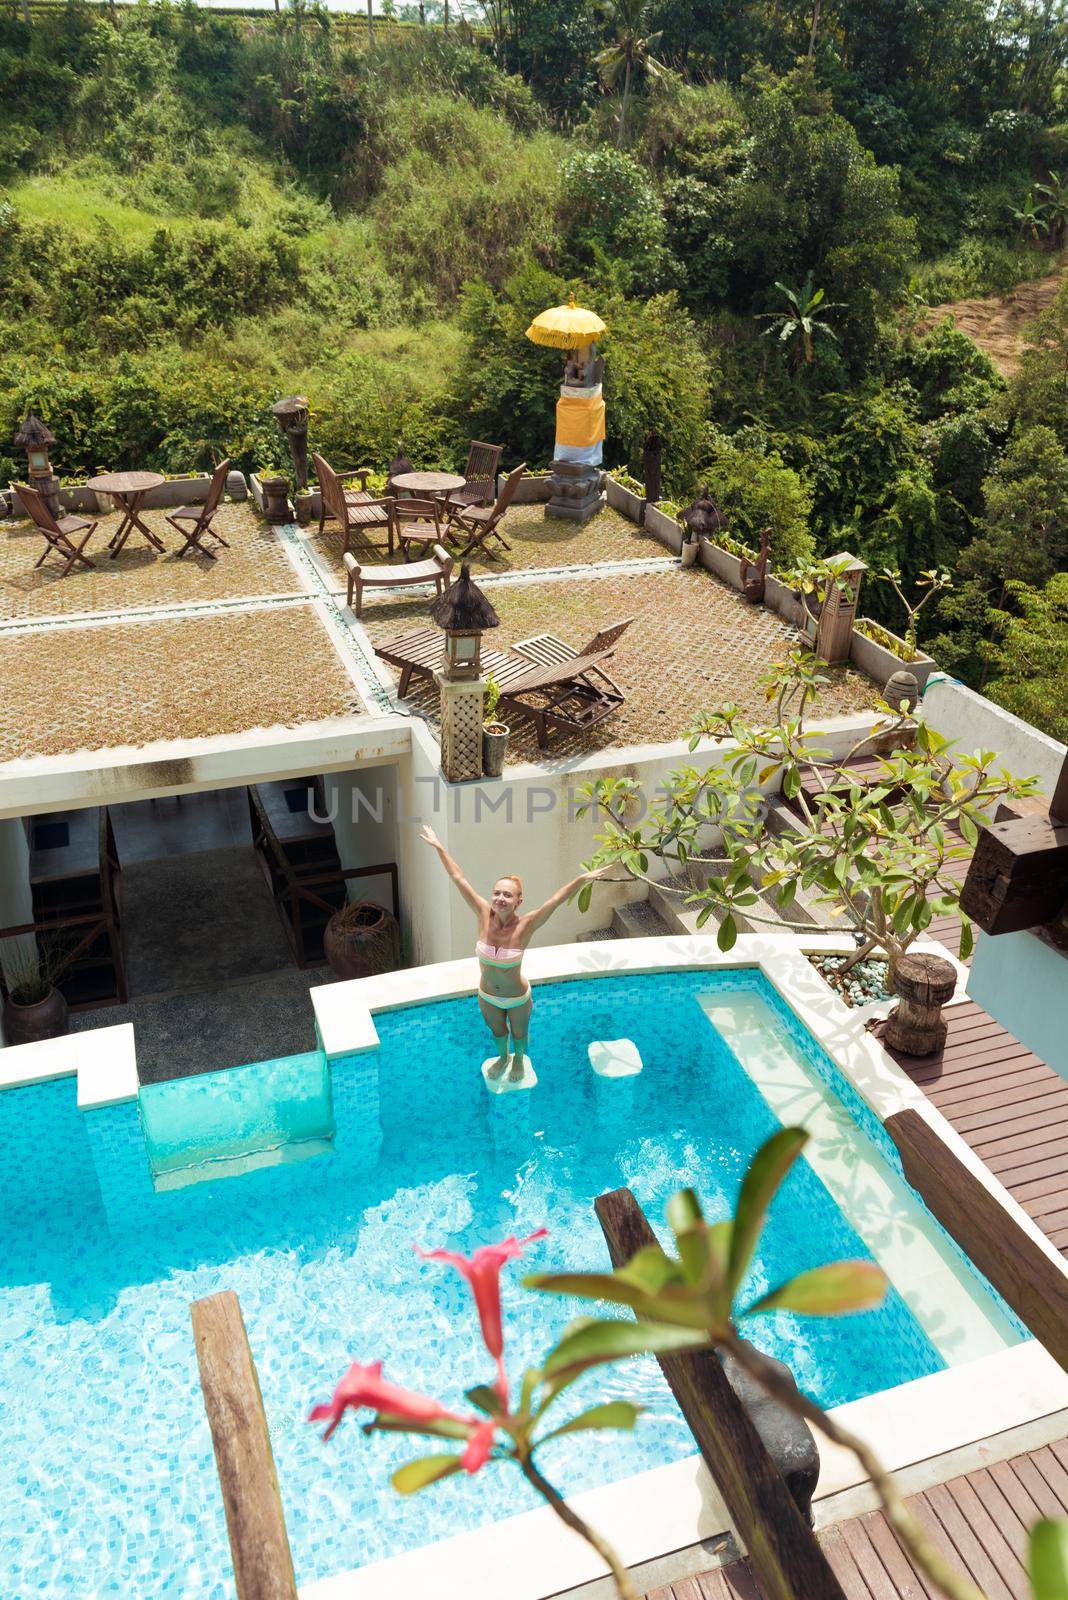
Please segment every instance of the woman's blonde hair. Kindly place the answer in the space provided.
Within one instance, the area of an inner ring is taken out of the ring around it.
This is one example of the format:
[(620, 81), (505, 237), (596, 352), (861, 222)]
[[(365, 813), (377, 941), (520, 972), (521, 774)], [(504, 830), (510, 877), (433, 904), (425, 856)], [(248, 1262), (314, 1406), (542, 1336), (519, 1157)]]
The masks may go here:
[(517, 886), (518, 896), (521, 900), (523, 893), (523, 886), (521, 878), (515, 874), (503, 874), (495, 881), (511, 881)]

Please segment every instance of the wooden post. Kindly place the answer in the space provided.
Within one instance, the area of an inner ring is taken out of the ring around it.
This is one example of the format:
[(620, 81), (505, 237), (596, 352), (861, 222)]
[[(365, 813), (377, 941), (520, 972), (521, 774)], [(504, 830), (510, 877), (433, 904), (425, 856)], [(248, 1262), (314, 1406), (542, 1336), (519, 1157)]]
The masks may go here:
[(942, 1016), (942, 1006), (952, 999), (957, 984), (957, 973), (952, 963), (944, 958), (925, 951), (909, 951), (899, 959), (891, 979), (892, 987), (901, 998), (898, 1005), (891, 1014), (884, 1029), (883, 1042), (891, 1048), (913, 1057), (922, 1057), (933, 1054), (944, 1046), (947, 1034), (947, 1024)]
[(237, 1296), (230, 1290), (193, 1302), (191, 1313), (203, 1396), (212, 1436), (231, 1549), (237, 1600), (299, 1600), (260, 1386)]
[(1055, 822), (1052, 812), (1046, 816), (1023, 815), (982, 827), (961, 893), (961, 910), (987, 934), (994, 935), (1044, 926), (1060, 916), (1068, 898), (1068, 823)]
[(847, 554), (833, 559), (843, 563), (839, 579), (829, 582), (820, 612), (816, 635), (815, 654), (830, 665), (848, 660), (862, 577), (867, 568), (865, 563)]
[[(766, 1600), (845, 1600), (843, 1590), (750, 1419), (735, 1394), (716, 1355), (710, 1351), (698, 1351), (657, 1358), (744, 1544)], [(639, 1249), (656, 1242), (654, 1233), (632, 1193), (626, 1187), (600, 1196), (594, 1205), (615, 1266), (624, 1265)]]
[(884, 1124), (900, 1153), (906, 1180), (921, 1196), (931, 1212), (1060, 1365), (1068, 1372), (1068, 1276), (1004, 1209), (998, 1200), (953, 1152), (915, 1109), (893, 1113)]

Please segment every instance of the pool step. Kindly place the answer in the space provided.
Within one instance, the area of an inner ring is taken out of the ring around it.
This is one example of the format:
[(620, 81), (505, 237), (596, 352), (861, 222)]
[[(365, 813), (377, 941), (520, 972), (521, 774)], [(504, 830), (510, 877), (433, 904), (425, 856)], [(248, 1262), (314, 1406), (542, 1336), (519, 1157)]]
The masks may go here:
[(576, 942), (600, 942), (618, 939), (624, 937), (610, 926), (583, 932), (577, 935)]
[(673, 930), (651, 900), (631, 902), (615, 907), (611, 926), (619, 937), (629, 938), (661, 936), (669, 935)]

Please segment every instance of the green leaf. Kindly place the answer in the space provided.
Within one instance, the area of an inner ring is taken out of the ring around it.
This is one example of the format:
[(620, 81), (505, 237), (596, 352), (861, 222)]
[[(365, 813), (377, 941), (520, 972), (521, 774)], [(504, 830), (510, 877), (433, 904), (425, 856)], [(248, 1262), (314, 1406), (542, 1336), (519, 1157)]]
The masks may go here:
[(978, 829), (974, 821), (965, 813), (961, 813), (959, 820), (960, 832), (967, 843), (974, 848), (978, 841)]
[(592, 893), (592, 883), (586, 882), (579, 891), (578, 902), (578, 909), (581, 913), (585, 913), (588, 909), (590, 904)]
[(961, 932), (959, 948), (959, 957), (962, 962), (966, 962), (972, 953), (974, 946), (974, 931), (972, 923), (966, 919), (962, 918), (961, 925)]
[(736, 1209), (732, 1231), (728, 1267), (728, 1283), (733, 1298), (745, 1274), (765, 1220), (768, 1207), (790, 1168), (808, 1140), (808, 1134), (803, 1128), (783, 1128), (771, 1136), (754, 1156), (742, 1184)]
[(709, 1346), (709, 1336), (705, 1329), (668, 1326), (654, 1323), (606, 1320), (591, 1320), (574, 1333), (565, 1335), (546, 1360), (544, 1370), (547, 1378), (556, 1379), (573, 1376), (592, 1367), (641, 1354), (666, 1354)]
[(732, 913), (728, 913), (722, 920), (717, 933), (717, 945), (720, 950), (725, 952), (730, 950), (735, 945), (738, 935), (737, 923)]
[(460, 1419), (440, 1418), (423, 1422), (414, 1422), (405, 1417), (388, 1413), (380, 1412), (369, 1422), (362, 1425), (364, 1433), (384, 1431), (455, 1440), (466, 1440), (470, 1433), (470, 1425)]
[(834, 1263), (802, 1273), (766, 1294), (745, 1310), (743, 1316), (780, 1309), (806, 1315), (831, 1316), (868, 1309), (882, 1302), (889, 1284), (881, 1269), (872, 1262), (849, 1260)]
[(504, 1414), (505, 1408), (497, 1391), (489, 1385), (477, 1385), (465, 1391), (465, 1396), (469, 1403), (479, 1410), (491, 1416), (498, 1417)]
[(1037, 1521), (1031, 1528), (1028, 1555), (1028, 1570), (1034, 1592), (1034, 1600), (1068, 1600), (1068, 1522), (1044, 1518)]
[(633, 1429), (644, 1408), (621, 1400), (597, 1405), (571, 1419), (540, 1438), (536, 1443), (540, 1446), (550, 1439), (571, 1433), (604, 1429)]
[(457, 1454), (435, 1454), (410, 1461), (396, 1470), (391, 1477), (392, 1486), (401, 1494), (416, 1493), (434, 1482), (452, 1475), (461, 1470), (461, 1457)]

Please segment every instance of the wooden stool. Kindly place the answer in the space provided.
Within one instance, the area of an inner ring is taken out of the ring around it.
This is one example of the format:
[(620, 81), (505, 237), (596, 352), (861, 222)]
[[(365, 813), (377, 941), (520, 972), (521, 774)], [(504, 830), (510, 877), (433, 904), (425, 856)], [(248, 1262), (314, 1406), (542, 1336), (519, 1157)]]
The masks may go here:
[(957, 981), (956, 968), (945, 958), (926, 952), (911, 952), (900, 958), (892, 985), (901, 998), (899, 1004), (889, 1018), (883, 1032), (883, 1043), (910, 1056), (923, 1057), (937, 1053), (944, 1047), (948, 1026), (941, 1016), (941, 1008), (954, 994)]

